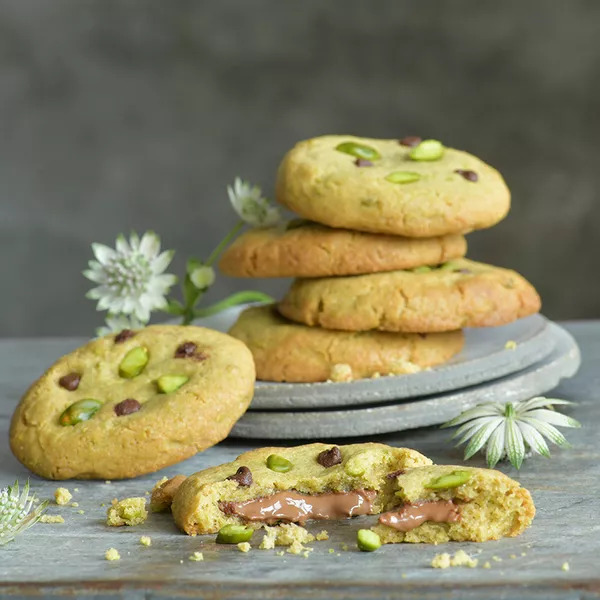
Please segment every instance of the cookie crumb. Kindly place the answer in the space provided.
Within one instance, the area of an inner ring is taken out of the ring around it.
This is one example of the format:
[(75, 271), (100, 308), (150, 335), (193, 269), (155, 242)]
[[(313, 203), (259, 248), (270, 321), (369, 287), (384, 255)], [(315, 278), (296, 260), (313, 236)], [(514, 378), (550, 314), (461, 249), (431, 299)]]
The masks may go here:
[(147, 519), (148, 513), (145, 507), (146, 503), (146, 497), (134, 497), (130, 498), (126, 498), (120, 501), (112, 500), (112, 506), (107, 509), (107, 525), (117, 527), (126, 525), (133, 526), (142, 523)]
[(522, 552), (521, 555), (521, 556), (525, 556), (528, 554), (526, 552)]
[(55, 490), (54, 495), (56, 504), (61, 505), (65, 505), (71, 500), (72, 496), (68, 489), (63, 487), (60, 487)]
[(508, 340), (505, 345), (505, 349), (510, 350), (514, 350), (517, 348), (517, 344), (516, 341), (512, 340)]
[(105, 483), (106, 484), (110, 484), (112, 483), (111, 480), (105, 480), (104, 484)]
[(329, 535), (327, 531), (325, 530), (320, 531), (315, 537), (316, 540), (320, 541), (324, 541), (329, 539)]
[(308, 558), (310, 553), (311, 549), (308, 549), (303, 552), (303, 556), (306, 560)]
[(294, 540), (289, 546), (287, 550), (288, 553), (298, 555), (305, 552), (309, 552), (314, 549), (304, 546), (299, 540)]
[(492, 560), (496, 562), (502, 562), (503, 559), (497, 556), (492, 556)]
[(86, 513), (85, 512), (84, 510), (78, 510), (77, 513), (82, 515)]
[(334, 364), (331, 369), (329, 379), (334, 382), (349, 382), (353, 380), (353, 374), (351, 366), (348, 364), (343, 363), (339, 364)]
[(336, 551), (332, 548), (329, 548), (329, 550), (328, 550), (330, 554), (336, 553), (334, 552)]
[(77, 493), (79, 492), (79, 488), (74, 488), (74, 492)]
[(139, 541), (140, 541), (141, 544), (145, 546), (151, 546), (152, 542), (151, 537), (149, 536), (141, 536)]
[(105, 553), (105, 559), (109, 561), (120, 560), (121, 557), (118, 551), (114, 548), (109, 548)]
[(77, 502), (72, 502), (71, 501), (70, 506), (75, 508), (79, 507), (79, 503)]
[(276, 554), (276, 555), (281, 557), (285, 555), (285, 552), (283, 551), (278, 551)]
[(381, 377), (381, 373), (379, 372), (375, 372), (371, 374), (371, 378), (373, 379), (377, 379)]
[(341, 549), (344, 551), (348, 551), (348, 545), (344, 543), (343, 545), (342, 543)]
[(450, 567), (454, 567), (463, 566), (471, 568), (477, 567), (478, 559), (473, 559), (463, 550), (459, 550), (452, 556), (447, 553), (437, 554), (432, 560), (430, 565), (434, 568), (439, 568), (444, 569)]
[(407, 578), (407, 574), (406, 573), (402, 573), (401, 576), (402, 580), (403, 579)]
[(293, 523), (289, 523), (273, 527), (265, 526), (265, 534), (259, 546), (262, 550), (272, 549), (276, 546), (290, 546), (296, 542), (301, 545), (315, 540), (314, 536), (308, 532), (305, 528)]
[(422, 367), (410, 361), (400, 359), (393, 362), (390, 372), (391, 375), (410, 374), (416, 373), (421, 371)]
[(246, 542), (242, 542), (237, 544), (238, 549), (242, 552), (246, 553), (250, 551), (251, 550), (251, 546), (250, 543)]
[(570, 570), (570, 566), (568, 562), (564, 562), (561, 567), (562, 570), (566, 572)]
[(517, 557), (517, 555), (516, 554), (512, 554), (508, 557), (511, 559), (516, 559)]
[(193, 554), (188, 557), (188, 560), (193, 561), (202, 561), (204, 560), (203, 553), (198, 551), (195, 551)]
[(488, 561), (486, 561), (482, 566), (482, 567), (487, 569), (491, 568), (491, 563)]
[(65, 521), (63, 517), (59, 515), (42, 515), (39, 520), (40, 523), (64, 523)]

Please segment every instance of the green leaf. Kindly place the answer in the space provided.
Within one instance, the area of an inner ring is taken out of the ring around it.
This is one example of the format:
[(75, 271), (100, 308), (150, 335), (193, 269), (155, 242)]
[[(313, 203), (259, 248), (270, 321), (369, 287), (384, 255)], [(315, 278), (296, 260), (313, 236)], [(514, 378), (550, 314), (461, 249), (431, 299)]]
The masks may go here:
[(522, 433), (516, 424), (514, 418), (507, 418), (506, 421), (505, 444), (505, 449), (510, 462), (515, 468), (520, 469), (521, 466), (524, 459), (525, 451)]
[(177, 316), (184, 314), (184, 308), (182, 304), (178, 301), (174, 299), (168, 299), (167, 303), (167, 307), (165, 308), (165, 312)]
[(464, 459), (467, 460), (473, 456), (478, 451), (482, 448), (494, 430), (500, 425), (502, 421), (501, 417), (495, 417), (490, 422), (485, 425), (475, 434), (465, 450)]
[(494, 431), (490, 436), (487, 443), (486, 458), (487, 464), (489, 468), (493, 468), (504, 455), (504, 446), (506, 425), (504, 420)]

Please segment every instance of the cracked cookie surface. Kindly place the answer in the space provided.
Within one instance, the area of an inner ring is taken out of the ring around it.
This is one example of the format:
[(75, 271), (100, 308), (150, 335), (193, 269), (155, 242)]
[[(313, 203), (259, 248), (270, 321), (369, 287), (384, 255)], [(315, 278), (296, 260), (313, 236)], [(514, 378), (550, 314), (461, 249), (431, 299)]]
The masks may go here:
[(466, 251), (466, 239), (461, 235), (451, 235), (417, 239), (391, 235), (375, 234), (332, 228), (308, 221), (297, 223), (292, 222), (286, 227), (278, 227), (250, 230), (238, 237), (222, 256), (218, 267), (227, 275), (239, 277), (314, 277), (351, 275), (411, 268), (426, 264), (435, 264), (463, 256)]
[[(493, 168), (474, 156), (456, 149), (446, 148), (438, 160), (410, 160), (410, 154), (413, 148), (400, 144), (398, 140), (373, 139), (350, 136), (328, 135), (300, 142), (286, 154), (279, 168), (276, 186), (276, 200), (304, 218), (335, 227), (415, 237), (429, 237), (454, 233), (463, 233), (492, 226), (505, 217), (510, 207), (510, 193), (501, 175)], [(374, 151), (378, 157), (365, 162), (335, 148), (347, 143), (367, 146)], [(404, 179), (405, 183), (395, 183), (386, 178), (398, 172), (412, 175), (412, 179)], [(468, 178), (465, 174), (475, 174), (476, 178)]]
[(350, 368), (350, 378), (357, 379), (372, 376), (376, 374), (402, 374), (443, 363), (461, 350), (464, 341), (462, 331), (456, 331), (423, 335), (415, 333), (404, 334), (378, 331), (360, 332), (334, 331), (298, 324), (281, 317), (272, 305), (246, 308), (228, 333), (244, 342), (253, 354), (258, 379), (268, 381), (293, 382), (315, 382), (334, 379), (335, 366), (346, 365)]
[(456, 259), (425, 272), (398, 271), (355, 276), (296, 280), (278, 307), (279, 312), (288, 319), (311, 326), (350, 331), (376, 330), (410, 332), (436, 332), (457, 330), (466, 327), (498, 326), (539, 311), (541, 304), (540, 298), (533, 286), (520, 275), (514, 271), (465, 259)]
[(244, 344), (226, 334), (198, 327), (164, 325), (96, 339), (60, 359), (30, 387), (15, 410), (10, 429), (11, 448), (16, 457), (34, 473), (52, 479), (117, 479), (149, 473), (187, 458), (225, 438), (233, 425), (246, 410), (253, 396), (255, 373), (252, 356)]

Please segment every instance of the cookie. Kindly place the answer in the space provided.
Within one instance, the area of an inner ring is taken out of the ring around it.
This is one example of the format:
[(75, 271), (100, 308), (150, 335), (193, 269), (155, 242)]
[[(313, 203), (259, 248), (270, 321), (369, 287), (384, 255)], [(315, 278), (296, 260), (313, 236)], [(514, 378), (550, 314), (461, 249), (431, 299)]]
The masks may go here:
[(351, 275), (411, 268), (426, 264), (436, 264), (464, 256), (467, 247), (465, 238), (459, 234), (419, 239), (388, 235), (382, 235), (332, 228), (308, 221), (292, 222), (285, 227), (254, 229), (243, 234), (223, 253), (219, 266), (223, 273), (237, 277), (318, 277)]
[(240, 316), (229, 332), (234, 337), (244, 342), (253, 354), (256, 367), (257, 379), (268, 381), (291, 382), (314, 382), (344, 379), (339, 373), (343, 364), (348, 372), (348, 380), (371, 377), (375, 374), (399, 374), (413, 372), (445, 362), (460, 351), (464, 342), (462, 331), (426, 334), (373, 331), (358, 332), (336, 331), (302, 325), (286, 320), (277, 313), (273, 305), (247, 308)]
[(437, 544), (449, 541), (474, 541), (479, 542), (520, 535), (531, 523), (535, 514), (535, 508), (530, 493), (516, 482), (499, 471), (459, 466), (437, 465), (414, 469), (395, 477), (393, 498), (397, 506), (388, 506), (384, 513), (380, 514), (377, 525), (373, 527), (383, 543), (410, 542), (420, 542)]
[(329, 135), (299, 142), (284, 158), (277, 172), (276, 200), (302, 217), (334, 227), (414, 237), (429, 237), (467, 232), (492, 226), (505, 217), (510, 207), (510, 193), (502, 177), (495, 169), (468, 153), (449, 148), (438, 147), (430, 141), (419, 147), (414, 145), (415, 140), (386, 140), (334, 135)]
[(128, 331), (94, 340), (58, 360), (24, 395), (13, 416), (10, 431), (10, 445), (15, 456), (34, 473), (50, 479), (120, 479), (149, 473), (187, 458), (225, 438), (233, 425), (247, 409), (253, 394), (255, 372), (251, 354), (244, 344), (222, 333), (193, 326), (151, 326), (136, 332)]
[(172, 513), (177, 526), (190, 535), (216, 533), (225, 525), (248, 523), (256, 527), (281, 521), (302, 523), (311, 518), (346, 518), (350, 516), (380, 512), (384, 506), (383, 500), (392, 482), (388, 475), (404, 469), (432, 464), (430, 460), (415, 450), (370, 443), (336, 446), (316, 443), (289, 448), (272, 447), (256, 449), (241, 455), (233, 462), (204, 470), (188, 477), (180, 486), (175, 494), (172, 505)]
[(279, 312), (288, 319), (311, 326), (350, 331), (377, 330), (411, 332), (437, 332), (457, 330), (466, 327), (499, 326), (539, 311), (541, 304), (540, 298), (531, 284), (514, 271), (465, 259), (457, 259), (432, 268), (420, 268), (413, 271), (399, 271), (347, 277), (296, 280), (278, 307)]

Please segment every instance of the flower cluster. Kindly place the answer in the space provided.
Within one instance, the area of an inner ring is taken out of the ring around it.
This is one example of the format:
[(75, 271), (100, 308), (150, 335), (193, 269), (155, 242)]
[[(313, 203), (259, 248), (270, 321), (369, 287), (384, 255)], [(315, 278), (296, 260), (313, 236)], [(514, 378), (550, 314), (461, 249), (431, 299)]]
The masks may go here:
[(204, 309), (196, 308), (200, 299), (215, 281), (214, 262), (245, 224), (255, 227), (268, 227), (278, 222), (280, 218), (279, 210), (264, 199), (260, 188), (236, 178), (233, 185), (226, 188), (231, 203), (240, 220), (216, 247), (205, 262), (192, 258), (187, 261), (186, 272), (181, 285), (183, 301), (169, 297), (170, 289), (179, 280), (176, 276), (165, 272), (173, 258), (174, 250), (161, 251), (160, 237), (153, 232), (145, 232), (141, 238), (133, 232), (127, 240), (123, 235), (119, 235), (114, 249), (102, 244), (91, 244), (95, 260), (90, 261), (84, 276), (98, 285), (87, 292), (87, 297), (97, 301), (97, 311), (108, 311), (105, 327), (97, 329), (97, 335), (104, 335), (125, 329), (138, 329), (148, 324), (152, 312), (159, 310), (181, 317), (183, 324), (188, 324), (196, 318), (209, 315), (239, 303), (270, 300), (267, 295), (252, 291), (240, 292)]
[(29, 483), (28, 481), (20, 494), (18, 481), (13, 485), (6, 488), (0, 491), (0, 546), (5, 544), (13, 540), (20, 533), (37, 522), (44, 512), (48, 504), (48, 501), (41, 502), (32, 512), (32, 507), (36, 500), (35, 494), (29, 495)]

